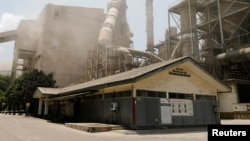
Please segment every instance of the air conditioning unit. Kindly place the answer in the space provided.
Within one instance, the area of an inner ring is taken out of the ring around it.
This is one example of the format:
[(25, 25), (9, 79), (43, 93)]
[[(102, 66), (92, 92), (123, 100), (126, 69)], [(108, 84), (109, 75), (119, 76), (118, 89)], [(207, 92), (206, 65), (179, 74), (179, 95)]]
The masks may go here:
[(118, 103), (113, 102), (113, 103), (110, 104), (110, 109), (111, 111), (115, 111), (118, 110)]

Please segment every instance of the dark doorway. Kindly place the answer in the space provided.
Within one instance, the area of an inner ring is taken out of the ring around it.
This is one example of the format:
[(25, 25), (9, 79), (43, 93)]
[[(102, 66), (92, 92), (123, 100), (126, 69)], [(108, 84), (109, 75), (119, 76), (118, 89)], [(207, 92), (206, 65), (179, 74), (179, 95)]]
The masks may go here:
[(238, 89), (239, 103), (250, 103), (250, 84), (246, 84), (238, 83), (237, 85)]

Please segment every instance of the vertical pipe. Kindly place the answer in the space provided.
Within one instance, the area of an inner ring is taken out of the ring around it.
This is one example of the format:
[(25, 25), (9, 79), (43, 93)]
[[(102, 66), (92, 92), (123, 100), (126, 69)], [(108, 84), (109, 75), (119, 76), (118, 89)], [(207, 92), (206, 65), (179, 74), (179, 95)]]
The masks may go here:
[(97, 52), (96, 57), (97, 58), (96, 65), (96, 79), (100, 78), (99, 77), (98, 71), (99, 67), (98, 69), (99, 59), (99, 47), (96, 48)]
[(117, 19), (119, 14), (119, 10), (121, 5), (122, 0), (112, 0), (110, 4), (109, 3), (108, 11), (107, 15), (102, 28), (101, 28), (98, 40), (99, 45), (100, 44), (104, 44), (108, 45), (112, 44), (113, 37), (115, 28), (116, 27)]
[(105, 76), (108, 76), (108, 50), (106, 45), (105, 48), (105, 56), (106, 54), (105, 59), (105, 68), (106, 72), (105, 70)]
[(190, 24), (191, 38), (191, 45), (192, 49), (191, 47), (192, 51), (192, 55), (191, 53), (193, 59), (194, 57), (195, 59), (194, 47), (193, 38), (194, 34), (193, 36), (193, 30), (192, 26), (194, 25), (191, 25), (195, 23), (192, 23), (192, 18), (191, 9), (191, 5), (190, 0), (188, 0), (189, 16), (191, 17), (189, 17), (190, 19), (189, 24)]
[(149, 51), (153, 53), (154, 51), (153, 46), (154, 48), (154, 32), (153, 17), (153, 0), (146, 0), (146, 24), (147, 40), (147, 51)]
[(221, 1), (217, 0), (218, 12), (218, 18), (220, 27), (221, 41), (221, 49), (225, 48), (224, 47), (224, 36), (223, 31), (222, 20), (221, 11), (220, 2)]
[(171, 57), (171, 51), (172, 53), (171, 46), (171, 33), (170, 26), (171, 28), (170, 16), (170, 12), (168, 9), (168, 41), (167, 38), (165, 42), (169, 41), (168, 42), (167, 51), (167, 59), (168, 61)]
[(119, 72), (120, 70), (119, 74), (121, 71), (121, 63), (122, 65), (121, 60), (121, 55), (119, 51), (118, 52), (119, 60), (118, 65), (119, 63)]

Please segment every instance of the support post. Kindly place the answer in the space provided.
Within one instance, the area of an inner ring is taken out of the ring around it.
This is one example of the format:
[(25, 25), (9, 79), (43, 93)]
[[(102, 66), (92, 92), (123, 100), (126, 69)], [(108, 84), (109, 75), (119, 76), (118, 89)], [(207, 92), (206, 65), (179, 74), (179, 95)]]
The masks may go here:
[(47, 95), (46, 97), (45, 102), (44, 115), (46, 119), (48, 115), (48, 107), (49, 109), (48, 104)]
[(38, 114), (39, 118), (41, 116), (42, 112), (42, 98), (40, 98), (39, 101)]

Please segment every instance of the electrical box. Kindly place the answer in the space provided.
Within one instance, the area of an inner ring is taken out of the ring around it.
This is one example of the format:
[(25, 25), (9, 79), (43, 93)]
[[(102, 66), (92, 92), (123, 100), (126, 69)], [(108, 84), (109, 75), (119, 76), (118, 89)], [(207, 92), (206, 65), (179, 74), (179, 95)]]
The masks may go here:
[(112, 111), (114, 111), (118, 110), (118, 103), (114, 102), (110, 104), (110, 110)]

